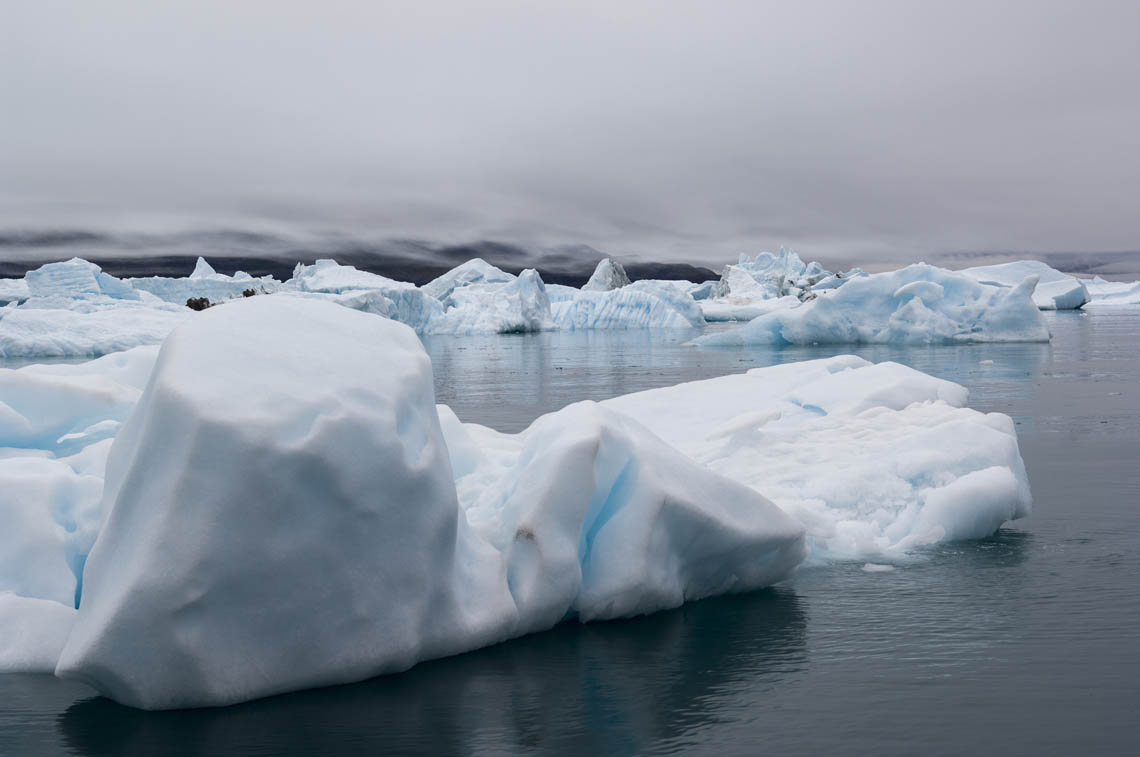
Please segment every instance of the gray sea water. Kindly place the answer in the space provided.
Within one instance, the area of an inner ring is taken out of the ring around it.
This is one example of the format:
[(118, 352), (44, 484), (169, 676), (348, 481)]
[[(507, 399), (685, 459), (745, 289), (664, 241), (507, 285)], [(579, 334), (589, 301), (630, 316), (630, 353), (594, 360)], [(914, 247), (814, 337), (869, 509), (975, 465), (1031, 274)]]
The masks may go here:
[(427, 341), (435, 366), (438, 400), (451, 405), (462, 419), (512, 431), (565, 404), (783, 362), (853, 352), (874, 361), (893, 360), (968, 386), (973, 407), (1014, 417), (1035, 498), (1033, 517), (1008, 525), (990, 539), (931, 548), (891, 573), (867, 573), (855, 562), (808, 569), (773, 590), (700, 602), (635, 620), (560, 626), (554, 630), (359, 684), (286, 695), (230, 708), (149, 714), (118, 706), (84, 687), (44, 676), (0, 675), (0, 753), (121, 755), (336, 754), (868, 754), (1140, 754), (1140, 389), (1140, 312), (1050, 313), (1054, 341), (1048, 345), (757, 349), (705, 352), (680, 346), (690, 335), (647, 332), (519, 335)]

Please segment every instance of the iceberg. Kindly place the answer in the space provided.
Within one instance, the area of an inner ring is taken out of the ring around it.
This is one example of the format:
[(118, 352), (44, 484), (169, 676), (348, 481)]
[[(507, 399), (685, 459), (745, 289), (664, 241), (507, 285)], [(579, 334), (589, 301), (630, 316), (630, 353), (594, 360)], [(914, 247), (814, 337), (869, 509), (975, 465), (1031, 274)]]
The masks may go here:
[(375, 290), (384, 291), (416, 288), (413, 284), (399, 281), (358, 269), (352, 266), (341, 265), (331, 259), (319, 259), (313, 265), (296, 264), (292, 277), (283, 285), (285, 289), (301, 292), (312, 292), (337, 294), (362, 290)]
[(453, 288), (443, 301), (444, 312), (432, 318), (423, 330), (427, 334), (451, 334), (456, 335), (535, 332), (554, 328), (550, 301), (545, 284), (535, 269), (527, 269), (506, 283), (470, 283)]
[(915, 264), (899, 270), (852, 279), (838, 289), (825, 291), (799, 306), (762, 315), (736, 330), (700, 336), (691, 343), (700, 346), (722, 346), (756, 344), (871, 343), (909, 343), (942, 344), (970, 342), (1019, 342), (1050, 341), (1050, 332), (1031, 296), (1037, 280), (1031, 276), (1012, 288), (984, 285), (962, 274), (924, 264)]
[(928, 543), (986, 537), (1006, 522), (1030, 514), (1030, 491), (1012, 420), (1003, 414), (984, 414), (965, 407), (967, 389), (895, 363), (874, 364), (851, 355), (775, 366), (622, 396), (600, 403), (641, 422), (658, 436), (709, 469), (758, 490), (806, 526), (813, 560), (895, 556)]
[(1010, 287), (1015, 287), (1029, 277), (1037, 277), (1038, 282), (1033, 294), (1033, 299), (1039, 308), (1045, 310), (1079, 309), (1090, 300), (1089, 292), (1081, 280), (1052, 268), (1044, 263), (1031, 260), (1024, 260), (1009, 263), (974, 267), (963, 269), (959, 272), (985, 284)]
[(810, 298), (809, 291), (820, 282), (834, 280), (834, 276), (816, 262), (805, 264), (795, 252), (781, 248), (777, 254), (762, 252), (753, 257), (741, 255), (737, 264), (726, 265), (716, 290), (700, 302), (704, 317), (708, 322), (748, 321), (771, 312), (796, 306), (801, 300)]
[(256, 278), (240, 271), (231, 276), (217, 273), (204, 258), (198, 257), (194, 270), (189, 277), (138, 277), (125, 280), (137, 290), (149, 292), (164, 301), (185, 306), (188, 299), (204, 297), (214, 303), (242, 296), (248, 291), (258, 294), (272, 293), (278, 290), (282, 284), (271, 276)]
[(620, 288), (630, 284), (631, 280), (621, 264), (610, 258), (606, 258), (599, 262), (590, 278), (581, 289), (585, 291), (607, 291)]
[[(546, 628), (571, 617), (584, 621), (647, 613), (707, 595), (756, 588), (786, 577), (804, 555), (803, 527), (752, 489), (707, 470), (667, 445), (638, 423), (596, 403), (581, 403), (545, 417), (515, 437), (464, 425), (434, 404), (430, 361), (411, 328), (320, 301), (257, 297), (206, 311), (173, 332), (161, 349), (147, 388), (113, 445), (106, 467), (105, 522), (86, 560), (78, 613), (57, 611), (52, 635), (7, 655), (21, 664), (47, 654), (69, 625), (55, 674), (86, 682), (120, 703), (151, 709), (228, 704), (296, 689), (358, 680)], [(44, 622), (39, 604), (24, 628)]]
[(158, 343), (179, 323), (192, 313), (188, 309), (163, 302), (149, 293), (136, 290), (129, 283), (104, 273), (98, 265), (76, 258), (67, 261), (47, 264), (24, 275), (29, 297), (19, 304), (13, 302), (0, 309), (0, 358), (39, 357), (93, 357), (142, 345)]
[(1135, 305), (1140, 304), (1140, 281), (1128, 282), (1107, 281), (1098, 276), (1084, 281), (1091, 300), (1086, 304), (1085, 309), (1094, 309), (1104, 307), (1111, 307)]
[(0, 306), (19, 302), (26, 299), (31, 296), (26, 281), (22, 278), (15, 279), (7, 278), (0, 278)]
[(467, 286), (471, 284), (503, 284), (512, 282), (516, 277), (488, 263), (481, 258), (473, 258), (426, 284), (422, 288), (425, 293), (442, 301), (446, 300), (455, 289)]
[(554, 323), (560, 328), (573, 330), (594, 329), (678, 328), (701, 328), (705, 322), (700, 306), (689, 294), (670, 282), (645, 280), (607, 291), (578, 290), (573, 288), (554, 285), (548, 288), (551, 295), (551, 312)]

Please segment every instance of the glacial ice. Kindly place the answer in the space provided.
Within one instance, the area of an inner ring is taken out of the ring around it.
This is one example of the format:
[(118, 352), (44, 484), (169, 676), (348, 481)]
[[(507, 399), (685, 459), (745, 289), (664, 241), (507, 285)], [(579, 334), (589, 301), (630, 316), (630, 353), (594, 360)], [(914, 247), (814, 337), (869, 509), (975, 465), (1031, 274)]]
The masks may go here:
[(450, 270), (422, 287), (424, 292), (442, 301), (446, 300), (456, 288), (464, 287), (473, 284), (501, 284), (513, 282), (516, 277), (488, 263), (480, 258), (473, 258)]
[(631, 281), (624, 268), (620, 263), (608, 257), (599, 262), (589, 280), (583, 285), (582, 290), (587, 291), (607, 291), (620, 288), (629, 285)]
[(444, 312), (427, 325), (425, 332), (431, 334), (471, 334), (522, 333), (554, 329), (551, 311), (551, 304), (545, 284), (535, 269), (527, 269), (507, 283), (473, 283), (454, 287), (443, 301)]
[(189, 277), (165, 277), (159, 276), (131, 278), (124, 280), (137, 290), (150, 292), (164, 301), (184, 306), (188, 299), (202, 297), (209, 299), (211, 303), (217, 303), (225, 300), (243, 296), (244, 292), (251, 290), (258, 295), (277, 291), (282, 284), (270, 276), (256, 278), (240, 271), (231, 276), (217, 273), (204, 258), (199, 257), (193, 271)]
[(1085, 285), (1081, 280), (1052, 268), (1043, 262), (1030, 260), (1024, 260), (1010, 263), (973, 267), (958, 271), (982, 283), (1010, 287), (1015, 287), (1032, 275), (1038, 278), (1038, 282), (1033, 294), (1033, 300), (1041, 310), (1079, 309), (1091, 299)]
[(688, 293), (669, 283), (645, 280), (607, 291), (595, 291), (555, 285), (548, 287), (551, 298), (551, 310), (554, 323), (560, 328), (573, 330), (596, 329), (673, 328), (699, 328), (705, 323), (700, 306)]
[(313, 292), (337, 294), (360, 290), (378, 290), (382, 291), (415, 288), (413, 284), (399, 281), (366, 271), (362, 271), (352, 266), (342, 265), (331, 259), (319, 259), (312, 266), (299, 263), (295, 266), (292, 277), (284, 284), (284, 288), (304, 292)]
[(1, 373), (0, 430), (0, 511), (17, 502), (17, 526), (0, 535), (0, 591), (0, 670), (51, 670), (60, 653), (59, 674), (82, 678), (122, 702), (151, 708), (227, 703), (303, 687), (355, 680), (545, 628), (565, 618), (600, 619), (649, 612), (701, 596), (765, 585), (788, 575), (810, 545), (810, 560), (893, 558), (925, 543), (984, 536), (1030, 509), (1029, 490), (1011, 419), (965, 409), (966, 389), (893, 363), (872, 364), (852, 356), (797, 363), (570, 406), (513, 435), (462, 422), (445, 406), (434, 406), (429, 364), (411, 329), (323, 301), (274, 295), (238, 301), (197, 314), (164, 343), (76, 365), (33, 366)]
[(978, 538), (991, 534), (1005, 522), (1028, 515), (1032, 500), (1012, 421), (1002, 414), (983, 414), (965, 407), (967, 389), (895, 363), (872, 364), (852, 355), (753, 369), (746, 373), (651, 390), (607, 400), (600, 404), (637, 419), (664, 440), (710, 469), (758, 490), (806, 526), (814, 559), (861, 558), (895, 554), (937, 541)]
[(163, 302), (150, 293), (137, 291), (128, 283), (104, 273), (98, 265), (76, 258), (65, 262), (47, 264), (26, 274), (24, 279), (30, 296), (18, 306), (15, 301), (0, 309), (0, 358), (27, 357), (93, 357), (142, 345), (158, 343), (192, 311)]
[(1012, 288), (984, 285), (962, 274), (924, 264), (915, 264), (899, 270), (852, 279), (840, 288), (823, 292), (798, 306), (760, 316), (738, 329), (699, 337), (692, 342), (703, 347), (756, 344), (865, 343), (907, 343), (1016, 342), (1049, 341), (1050, 333), (1031, 295), (1037, 280), (1031, 276)]
[(1105, 307), (1140, 305), (1140, 281), (1126, 282), (1107, 281), (1098, 276), (1090, 280), (1083, 280), (1091, 300), (1086, 304), (1085, 309), (1093, 309)]
[(169, 336), (138, 406), (116, 439), (107, 466), (103, 503), (108, 516), (86, 561), (78, 613), (59, 658), (56, 675), (86, 681), (117, 701), (145, 708), (219, 705), (301, 688), (352, 681), (549, 627), (565, 618), (600, 619), (650, 612), (703, 596), (764, 586), (786, 576), (803, 557), (803, 528), (753, 490), (698, 466), (630, 419), (593, 403), (582, 403), (545, 417), (515, 438), (447, 421), (449, 448), (433, 400), (430, 362), (410, 328), (323, 302), (258, 297), (203, 312)]

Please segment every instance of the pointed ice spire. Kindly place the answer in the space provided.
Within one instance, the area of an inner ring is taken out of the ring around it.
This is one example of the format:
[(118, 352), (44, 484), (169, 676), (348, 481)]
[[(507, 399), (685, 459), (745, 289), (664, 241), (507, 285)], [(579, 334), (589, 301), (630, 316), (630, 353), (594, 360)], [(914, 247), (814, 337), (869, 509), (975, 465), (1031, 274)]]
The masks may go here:
[(632, 283), (620, 262), (607, 258), (599, 262), (593, 274), (588, 281), (582, 288), (585, 291), (607, 291), (620, 288)]
[(189, 278), (196, 279), (216, 275), (216, 271), (211, 267), (203, 257), (199, 256), (194, 269)]

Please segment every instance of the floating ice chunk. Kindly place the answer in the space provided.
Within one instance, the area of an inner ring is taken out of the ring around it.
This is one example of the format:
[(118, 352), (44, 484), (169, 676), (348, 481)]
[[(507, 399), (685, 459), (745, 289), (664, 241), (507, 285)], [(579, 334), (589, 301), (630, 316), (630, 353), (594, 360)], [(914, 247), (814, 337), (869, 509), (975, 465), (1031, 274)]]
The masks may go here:
[(0, 591), (0, 673), (49, 673), (53, 672), (77, 613), (73, 606), (49, 600), (19, 596), (9, 592)]
[(455, 289), (474, 284), (509, 283), (513, 281), (516, 277), (488, 263), (479, 257), (467, 261), (430, 282), (422, 287), (424, 292), (442, 301), (452, 294)]
[(700, 328), (705, 322), (700, 307), (690, 295), (668, 282), (656, 281), (638, 281), (618, 289), (603, 291), (576, 290), (569, 287), (550, 286), (553, 320), (560, 328), (580, 330), (585, 329), (682, 328)]
[(380, 290), (415, 289), (413, 284), (392, 279), (376, 274), (359, 270), (352, 266), (341, 265), (331, 259), (320, 259), (311, 265), (297, 264), (290, 280), (285, 283), (285, 288), (303, 292), (341, 293), (359, 290)]
[(1011, 288), (983, 285), (964, 275), (920, 263), (900, 270), (854, 279), (838, 289), (821, 292), (816, 299), (803, 303), (800, 307), (778, 311), (758, 317), (739, 329), (699, 337), (692, 343), (704, 346), (755, 344), (868, 343), (946, 343), (996, 341), (1048, 341), (1051, 335), (1031, 297), (1036, 281), (1031, 277)]
[(1037, 276), (1038, 283), (1033, 293), (1033, 301), (1043, 310), (1078, 309), (1090, 300), (1089, 292), (1081, 280), (1052, 268), (1041, 261), (1025, 260), (1009, 263), (974, 267), (963, 269), (959, 272), (980, 282), (1002, 286), (1015, 287), (1030, 276)]
[(748, 321), (774, 311), (798, 307), (802, 303), (797, 296), (788, 295), (774, 299), (753, 299), (746, 297), (730, 296), (703, 300), (699, 303), (704, 319), (709, 322)]
[(1091, 300), (1086, 304), (1084, 309), (1093, 309), (1101, 307), (1113, 307), (1135, 305), (1140, 304), (1140, 281), (1128, 282), (1107, 281), (1099, 277), (1089, 280), (1083, 280)]
[(17, 279), (5, 278), (0, 278), (0, 305), (17, 302), (26, 299), (30, 296), (30, 291), (25, 280), (21, 278)]
[(37, 269), (26, 273), (25, 280), (30, 297), (48, 297), (52, 296), (75, 297), (102, 296), (127, 300), (139, 300), (139, 294), (128, 283), (102, 272), (102, 267), (79, 258), (73, 258), (67, 261), (46, 264)]
[(193, 271), (189, 277), (141, 277), (128, 280), (135, 289), (151, 293), (163, 301), (185, 306), (188, 299), (204, 297), (214, 303), (242, 296), (248, 291), (258, 294), (272, 293), (280, 289), (281, 283), (270, 276), (255, 278), (241, 271), (232, 276), (217, 273), (204, 258), (199, 257)]
[(535, 332), (554, 328), (551, 305), (545, 285), (535, 269), (527, 269), (507, 283), (476, 283), (455, 287), (443, 302), (446, 311), (434, 317), (424, 330), (428, 334), (479, 334)]
[(606, 258), (599, 262), (592, 275), (585, 285), (581, 289), (587, 291), (607, 291), (621, 288), (632, 283), (622, 265), (610, 258)]
[(881, 573), (892, 572), (896, 570), (895, 566), (887, 564), (865, 563), (861, 569), (863, 572), (870, 573)]
[(462, 424), (433, 405), (430, 362), (410, 328), (319, 301), (261, 297), (206, 311), (170, 335), (145, 394), (113, 445), (106, 476), (107, 521), (86, 563), (79, 613), (58, 661), (57, 675), (86, 681), (119, 702), (149, 708), (224, 704), (299, 688), (353, 681), (544, 628), (569, 617), (589, 620), (648, 612), (710, 594), (754, 588), (783, 578), (803, 556), (803, 528), (753, 491), (694, 464), (634, 421), (588, 402), (545, 417), (514, 437)]
[(618, 397), (601, 403), (638, 419), (666, 441), (710, 469), (751, 486), (805, 524), (815, 560), (894, 554), (941, 540), (985, 537), (1005, 522), (1029, 514), (1031, 496), (1012, 421), (1005, 415), (979, 413), (964, 407), (968, 394), (963, 387), (893, 363), (871, 364), (853, 355), (784, 365)]

